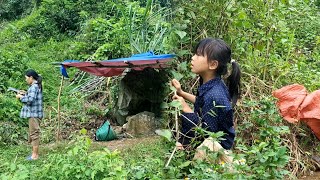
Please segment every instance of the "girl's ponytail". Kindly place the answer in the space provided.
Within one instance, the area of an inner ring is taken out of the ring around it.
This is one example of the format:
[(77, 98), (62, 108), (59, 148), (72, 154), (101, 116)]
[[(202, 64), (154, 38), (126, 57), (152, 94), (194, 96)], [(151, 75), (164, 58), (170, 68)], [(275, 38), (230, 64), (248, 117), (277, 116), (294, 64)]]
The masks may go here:
[(231, 60), (232, 70), (231, 74), (230, 75), (227, 79), (227, 81), (226, 83), (228, 87), (230, 96), (231, 97), (232, 105), (235, 106), (237, 101), (240, 97), (241, 90), (240, 89), (240, 81), (241, 73), (239, 65), (235, 60)]
[(37, 79), (37, 83), (38, 85), (40, 90), (42, 91), (42, 76), (39, 75)]

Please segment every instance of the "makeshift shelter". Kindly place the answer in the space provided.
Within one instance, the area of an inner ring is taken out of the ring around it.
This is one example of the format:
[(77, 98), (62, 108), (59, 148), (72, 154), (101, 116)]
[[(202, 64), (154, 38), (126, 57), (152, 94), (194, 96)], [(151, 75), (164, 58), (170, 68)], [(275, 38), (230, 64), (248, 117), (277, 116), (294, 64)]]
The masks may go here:
[[(172, 54), (167, 54), (155, 55), (152, 51), (141, 54), (136, 54), (128, 58), (122, 58), (100, 61), (81, 62), (76, 60), (66, 60), (63, 62), (59, 63), (61, 66), (60, 70), (63, 77), (69, 77), (66, 69), (73, 67), (86, 72), (92, 75), (108, 77), (121, 75), (125, 72), (127, 73), (120, 83), (119, 98), (115, 108), (114, 116), (119, 124), (124, 124), (127, 116), (138, 112), (137, 108), (141, 108), (140, 112), (145, 111), (153, 111), (154, 107), (160, 105), (163, 99), (156, 96), (158, 91), (162, 91), (160, 84), (165, 85), (164, 81), (160, 78), (164, 74), (153, 69), (163, 69), (168, 67), (168, 62), (176, 56)], [(135, 87), (132, 86), (147, 86), (143, 88)], [(146, 107), (149, 109), (142, 109)], [(126, 70), (130, 69), (130, 71)]]

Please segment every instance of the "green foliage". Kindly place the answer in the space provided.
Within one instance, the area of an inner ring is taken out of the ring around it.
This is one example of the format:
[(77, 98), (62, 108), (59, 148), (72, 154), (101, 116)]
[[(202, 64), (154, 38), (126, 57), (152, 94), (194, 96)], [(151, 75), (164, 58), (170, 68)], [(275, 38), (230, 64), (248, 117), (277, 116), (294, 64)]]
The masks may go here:
[[(265, 179), (280, 179), (289, 174), (289, 172), (283, 168), (288, 164), (290, 158), (288, 154), (288, 149), (285, 145), (284, 135), (290, 132), (288, 127), (279, 125), (283, 119), (278, 115), (276, 107), (273, 102), (271, 98), (261, 97), (260, 101), (246, 102), (245, 106), (249, 108), (255, 107), (259, 107), (250, 112), (249, 118), (250, 124), (246, 123), (247, 125), (239, 128), (240, 135), (238, 135), (237, 144), (236, 149), (245, 154), (237, 154), (246, 157), (246, 162), (249, 167), (252, 174), (249, 176), (254, 179), (258, 178)], [(245, 132), (253, 132), (249, 135), (255, 137), (251, 139), (244, 138), (248, 136)], [(246, 144), (250, 144), (252, 146), (246, 146)]]
[[(290, 77), (291, 81), (297, 83), (301, 83), (301, 79), (303, 79), (303, 85), (311, 92), (318, 90), (320, 86), (320, 70), (319, 72), (320, 67), (320, 63), (319, 59), (317, 60), (307, 59), (303, 59), (306, 57), (302, 57), (298, 60), (297, 60), (292, 64), (290, 73), (289, 71), (286, 77)], [(315, 53), (314, 54), (314, 58), (320, 57), (320, 56)]]
[(230, 2), (222, 1), (218, 0), (210, 1), (212, 0), (196, 1), (186, 0), (188, 1), (174, 1), (174, 16), (171, 23), (173, 25), (171, 35), (167, 40), (167, 42), (176, 54), (177, 54), (181, 57), (189, 59), (194, 45), (202, 38), (207, 36), (220, 37), (224, 36), (228, 29), (231, 20), (231, 14), (226, 7), (229, 6)]
[(52, 22), (52, 21), (41, 14), (42, 13), (41, 9), (39, 9), (33, 12), (33, 13), (22, 20), (16, 22), (16, 28), (20, 30), (21, 35), (23, 31), (26, 35), (32, 38), (39, 39), (46, 39), (50, 37), (54, 36), (58, 34), (58, 29)]
[(33, 7), (33, 6), (37, 5), (37, 1), (40, 1), (38, 0), (1, 0), (0, 3), (0, 22), (4, 20), (13, 20), (18, 18), (24, 14), (26, 14), (30, 12)]
[[(280, 77), (285, 76), (287, 71), (291, 69), (289, 60), (294, 59), (298, 59), (302, 56), (296, 56), (295, 50), (303, 53), (303, 55), (308, 56), (308, 49), (317, 47), (316, 43), (320, 28), (319, 21), (313, 20), (320, 18), (318, 14), (313, 1), (298, 1), (287, 3), (287, 1), (253, 1), (250, 0), (246, 1), (208, 1), (195, 2), (187, 1), (181, 1), (177, 2), (175, 11), (176, 15), (173, 21), (175, 32), (174, 30), (167, 42), (173, 47), (176, 47), (175, 52), (183, 58), (179, 61), (190, 60), (190, 52), (195, 43), (204, 37), (210, 36), (223, 38), (232, 46), (233, 52), (233, 58), (240, 60), (240, 65), (243, 59), (242, 67), (245, 72), (252, 74), (256, 74), (260, 79), (268, 81), (273, 81)], [(280, 72), (277, 69), (286, 69)], [(301, 14), (309, 14), (306, 16), (301, 16)], [(309, 24), (303, 27), (303, 23)], [(301, 47), (308, 47), (306, 50)]]
[(21, 121), (18, 117), (21, 107), (21, 103), (15, 98), (15, 94), (13, 93), (12, 92), (11, 97), (0, 94), (0, 115), (1, 113), (0, 121), (9, 121), (22, 124), (26, 124), (21, 122)]
[[(106, 176), (117, 176), (121, 179), (128, 177), (135, 179), (183, 178), (188, 177), (194, 179), (282, 179), (289, 173), (285, 170), (291, 153), (284, 142), (289, 129), (281, 121), (271, 98), (259, 98), (264, 96), (269, 97), (272, 89), (293, 83), (303, 83), (310, 92), (319, 89), (320, 28), (319, 13), (319, 1), (308, 0), (286, 1), (265, 1), (259, 0), (229, 1), (213, 0), (194, 1), (190, 0), (178, 1), (167, 0), (147, 1), (82, 0), (78, 1), (70, 0), (26, 0), (0, 0), (0, 66), (2, 74), (0, 78), (0, 145), (18, 144), (26, 140), (26, 122), (18, 117), (21, 105), (15, 98), (14, 94), (4, 93), (9, 86), (26, 89), (23, 76), (26, 69), (31, 68), (39, 71), (44, 79), (44, 98), (47, 116), (44, 122), (45, 133), (44, 142), (52, 142), (57, 118), (57, 94), (61, 79), (58, 68), (49, 63), (63, 61), (64, 59), (97, 60), (126, 57), (134, 53), (153, 50), (157, 53), (175, 53), (180, 57), (172, 63), (170, 76), (179, 80), (188, 92), (196, 81), (194, 74), (190, 73), (189, 65), (192, 47), (201, 39), (208, 36), (223, 38), (232, 46), (233, 56), (241, 65), (245, 95), (240, 102), (240, 110), (246, 110), (237, 115), (237, 139), (234, 151), (236, 161), (245, 160), (242, 164), (233, 166), (234, 172), (228, 170), (227, 165), (192, 161), (193, 153), (177, 152), (168, 168), (162, 173), (164, 163), (160, 157), (173, 146), (172, 141), (165, 146), (142, 147), (135, 152), (131, 151), (126, 155), (126, 163), (120, 158), (118, 153), (105, 150), (97, 152), (88, 152), (89, 142), (83, 137), (77, 140), (81, 143), (60, 152), (54, 152), (36, 164), (14, 162), (19, 153), (12, 148), (12, 152), (4, 150), (7, 155), (1, 154), (0, 160), (5, 163), (0, 164), (1, 179), (44, 179), (47, 173), (51, 179), (65, 179), (65, 177), (87, 179), (93, 178), (100, 179)], [(83, 105), (86, 99), (79, 93), (69, 93), (77, 84), (66, 80), (61, 99), (61, 110), (64, 116), (63, 120), (86, 122), (93, 115), (103, 116), (105, 113), (95, 105)], [(176, 102), (164, 103), (166, 117), (168, 121), (178, 113), (180, 105)], [(116, 79), (110, 86), (112, 100), (117, 99), (118, 88)], [(220, 153), (214, 152), (209, 154), (211, 159), (216, 159)], [(160, 133), (172, 140), (167, 130)], [(112, 110), (111, 101), (107, 107)], [(203, 136), (208, 132), (200, 131)], [(24, 147), (21, 152), (27, 153)], [(306, 166), (300, 161), (301, 166)], [(3, 22), (9, 20), (15, 21)]]
[[(206, 157), (208, 161), (193, 160), (195, 152), (195, 148), (190, 150), (180, 151), (176, 151), (168, 167), (164, 168), (164, 178), (169, 179), (180, 179), (184, 178), (197, 179), (238, 179), (238, 177), (242, 175), (236, 171), (238, 170), (231, 171), (232, 168), (235, 169), (234, 165), (227, 164), (223, 163), (218, 163), (218, 160), (221, 155), (221, 152), (213, 152), (207, 151)], [(207, 132), (199, 128), (197, 131), (199, 135), (204, 136), (209, 135), (215, 140), (220, 139), (224, 134), (220, 132), (216, 133)], [(201, 142), (193, 141), (193, 147)], [(173, 142), (166, 145), (173, 147)]]
[[(120, 160), (119, 152), (111, 152), (107, 149), (99, 151), (95, 151), (91, 152), (88, 151), (91, 144), (91, 140), (87, 137), (83, 135), (76, 137), (73, 147), (70, 147), (66, 153), (54, 153), (47, 156), (45, 162), (37, 168), (29, 169), (33, 166), (23, 163), (7, 162), (0, 166), (0, 168), (5, 168), (3, 172), (0, 176), (1, 179), (16, 179), (14, 178), (25, 179), (30, 178), (30, 177), (38, 179), (62, 179), (66, 178), (75, 179), (105, 179), (110, 178), (119, 179), (123, 179), (127, 176), (127, 172), (123, 168), (125, 164), (121, 158)], [(86, 133), (86, 131), (82, 129), (82, 133)]]
[[(136, 52), (141, 53), (148, 51), (154, 51), (160, 53), (166, 50), (162, 43), (166, 37), (167, 29), (171, 27), (169, 23), (166, 22), (166, 19), (170, 14), (167, 8), (161, 6), (155, 3), (151, 0), (147, 0), (145, 8), (137, 8), (137, 4), (133, 3), (129, 4), (129, 8), (128, 11), (124, 17), (127, 24), (126, 32), (130, 40), (130, 43), (133, 48), (133, 52), (136, 53)], [(122, 14), (125, 14), (121, 8)], [(168, 51), (171, 52), (171, 50)]]
[(26, 128), (21, 126), (21, 124), (18, 124), (18, 125), (13, 122), (9, 121), (0, 121), (0, 146), (4, 145), (5, 146), (15, 144), (15, 145), (19, 144), (27, 139), (27, 135)]
[(163, 142), (162, 142), (157, 139), (157, 141), (144, 144), (135, 144), (134, 147), (127, 150), (123, 152), (123, 158), (125, 159), (126, 163), (125, 169), (129, 170), (128, 171), (128, 178), (131, 179), (153, 179), (158, 180), (163, 179), (163, 176), (164, 178), (162, 167), (163, 169), (164, 163), (163, 158), (161, 158), (166, 151), (166, 148), (163, 147)]
[(45, 17), (49, 22), (54, 24), (57, 29), (62, 33), (73, 35), (80, 30), (80, 26), (82, 18), (88, 16), (93, 15), (103, 8), (100, 7), (105, 7), (101, 0), (96, 1), (90, 0), (82, 0), (78, 1), (70, 0), (44, 0), (41, 5), (41, 16)]
[(109, 59), (129, 56), (134, 53), (140, 53), (148, 51), (155, 51), (156, 53), (160, 53), (166, 51), (164, 47), (163, 42), (165, 39), (167, 31), (168, 23), (166, 23), (165, 18), (168, 14), (168, 10), (159, 6), (151, 1), (148, 1), (146, 7), (140, 7), (138, 2), (133, 2), (125, 1), (121, 3), (110, 2), (103, 8), (104, 12), (109, 12), (108, 14), (104, 14), (87, 20), (81, 26), (81, 32), (83, 33), (78, 36), (83, 41), (87, 42), (88, 46), (86, 47), (87, 51), (95, 51), (91, 58), (96, 59)]
[(317, 19), (319, 18), (319, 7), (315, 8), (317, 2), (319, 5), (319, 1), (315, 1), (311, 0), (305, 1), (300, 0), (298, 1), (290, 1), (290, 3), (288, 3), (288, 7), (287, 12), (288, 16), (286, 16), (286, 21), (288, 22), (288, 26), (292, 29), (295, 29), (295, 36), (297, 40), (297, 46), (302, 49), (303, 49), (304, 53), (307, 53), (314, 49), (317, 45), (316, 44), (317, 37), (319, 37), (320, 31), (320, 23)]
[(53, 23), (59, 30), (62, 34), (63, 33), (80, 30), (79, 29), (79, 22), (80, 18), (79, 14), (80, 10), (75, 1), (69, 0), (44, 0), (42, 3), (42, 7), (41, 16), (42, 16), (48, 19), (50, 21), (47, 23)]
[(92, 106), (88, 108), (86, 112), (87, 112), (88, 115), (94, 115), (102, 117), (104, 115), (104, 111), (98, 107), (96, 106)]
[(116, 18), (104, 19), (106, 18), (97, 18), (88, 20), (83, 26), (82, 29), (83, 33), (80, 37), (84, 41), (91, 45), (85, 48), (89, 51), (95, 50), (93, 57), (96, 59), (100, 59), (105, 58), (109, 59), (122, 57), (124, 56), (128, 56), (130, 51), (128, 37), (124, 34), (125, 22)]
[(172, 142), (172, 134), (170, 130), (166, 129), (160, 129), (162, 130), (157, 130), (155, 131), (157, 135), (158, 134), (160, 136), (164, 137), (166, 140), (170, 142), (171, 140)]
[(0, 92), (5, 92), (9, 85), (12, 85), (13, 83), (17, 83), (19, 82), (19, 78), (23, 76), (24, 71), (26, 68), (25, 64), (22, 62), (17, 61), (18, 58), (21, 58), (24, 62), (26, 59), (25, 53), (21, 50), (15, 53), (10, 52), (8, 49), (1, 49), (0, 52), (1, 56), (0, 57), (0, 65), (2, 73), (3, 73), (0, 77)]

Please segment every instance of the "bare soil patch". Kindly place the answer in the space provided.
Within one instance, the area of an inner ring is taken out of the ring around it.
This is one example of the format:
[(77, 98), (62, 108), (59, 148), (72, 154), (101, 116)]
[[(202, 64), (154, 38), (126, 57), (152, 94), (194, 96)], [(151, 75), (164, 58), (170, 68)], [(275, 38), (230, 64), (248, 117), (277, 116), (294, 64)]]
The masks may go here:
[(302, 180), (320, 180), (320, 171), (315, 171), (317, 172), (310, 173), (312, 174), (308, 176), (304, 176), (299, 179)]
[(111, 141), (102, 142), (98, 142), (96, 141), (92, 143), (92, 147), (94, 148), (98, 148), (102, 146), (106, 147), (112, 151), (119, 150), (119, 151), (131, 148), (137, 145), (142, 144), (150, 144), (161, 140), (159, 136), (146, 136), (148, 137), (130, 138), (124, 138)]

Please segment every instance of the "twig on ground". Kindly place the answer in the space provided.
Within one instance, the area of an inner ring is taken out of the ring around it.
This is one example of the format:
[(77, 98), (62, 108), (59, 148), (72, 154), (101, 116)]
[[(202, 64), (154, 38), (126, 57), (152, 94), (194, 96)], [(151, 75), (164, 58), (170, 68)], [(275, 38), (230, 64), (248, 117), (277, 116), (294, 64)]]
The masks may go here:
[(131, 137), (132, 138), (133, 138), (135, 137), (130, 134), (126, 132), (125, 134)]
[(13, 163), (16, 163), (17, 158), (19, 153), (17, 153), (15, 159)]
[(168, 166), (170, 162), (173, 157), (173, 156), (177, 149), (176, 145), (175, 148), (174, 148), (172, 153), (171, 153), (170, 157), (165, 166), (165, 167), (169, 167)]

